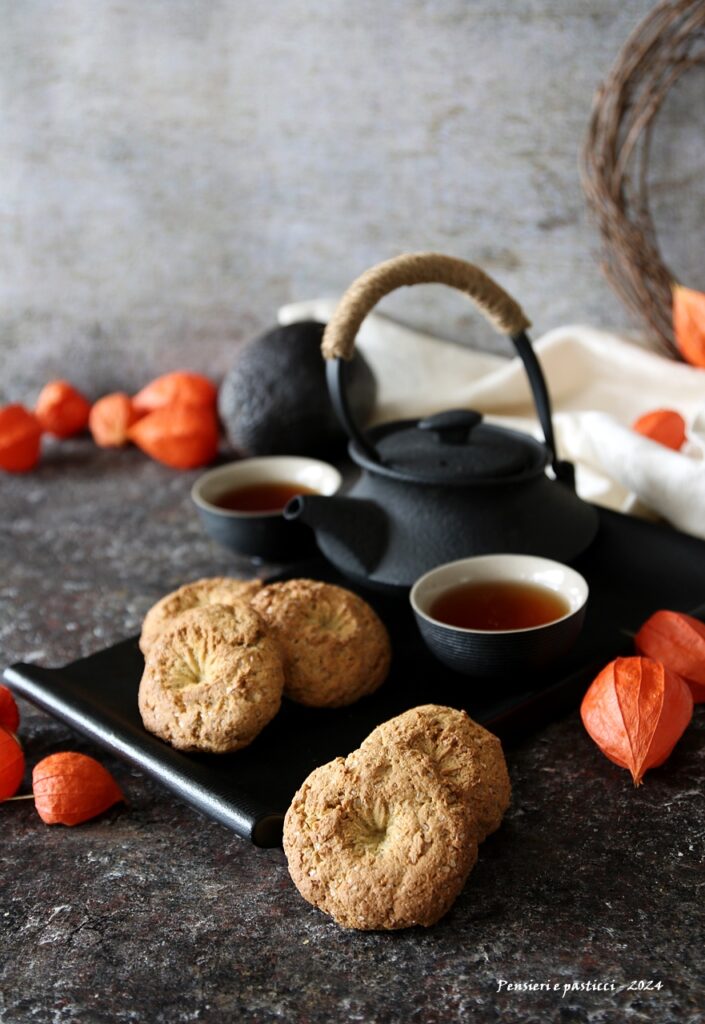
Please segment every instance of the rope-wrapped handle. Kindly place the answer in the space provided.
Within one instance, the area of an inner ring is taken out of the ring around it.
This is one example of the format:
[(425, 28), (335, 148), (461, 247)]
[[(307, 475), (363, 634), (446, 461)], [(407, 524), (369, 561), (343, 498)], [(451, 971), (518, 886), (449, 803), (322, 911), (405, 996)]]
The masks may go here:
[(526, 331), (530, 323), (517, 302), (480, 268), (464, 260), (435, 253), (413, 253), (399, 256), (372, 267), (355, 280), (342, 297), (324, 332), (322, 351), (327, 361), (327, 376), (330, 396), (338, 417), (350, 436), (371, 461), (380, 463), (380, 456), (372, 443), (358, 427), (348, 401), (348, 361), (353, 357), (357, 333), (365, 317), (384, 296), (401, 286), (428, 283), (443, 283), (464, 292), (499, 332), (510, 336), (527, 374), (550, 458), (556, 477), (574, 487), (574, 471), (572, 465), (557, 458), (550, 399), (541, 368)]
[(342, 358), (349, 361), (353, 356), (356, 336), (364, 319), (383, 297), (400, 287), (428, 283), (441, 283), (464, 292), (500, 333), (514, 336), (527, 329), (531, 324), (517, 302), (480, 268), (464, 260), (432, 252), (404, 254), (378, 264), (360, 275), (345, 292), (325, 330), (321, 351), (326, 359)]

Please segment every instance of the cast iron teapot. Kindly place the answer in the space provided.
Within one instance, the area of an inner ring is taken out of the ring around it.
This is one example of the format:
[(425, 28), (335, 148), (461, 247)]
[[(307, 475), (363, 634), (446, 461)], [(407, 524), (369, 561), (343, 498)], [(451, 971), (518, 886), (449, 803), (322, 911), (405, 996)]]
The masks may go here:
[[(549, 396), (540, 366), (525, 330), (530, 324), (518, 304), (478, 267), (461, 260), (433, 253), (406, 254), (374, 266), (355, 281), (342, 298), (325, 331), (322, 346), (330, 392), (337, 414), (350, 436), (349, 453), (362, 472), (345, 496), (295, 496), (283, 514), (311, 525), (323, 554), (348, 577), (382, 588), (407, 588), (426, 571), (442, 563), (472, 555), (503, 552), (532, 554), (569, 562), (589, 546), (598, 528), (597, 511), (575, 495), (573, 465), (556, 457)], [(497, 329), (511, 337), (528, 375), (544, 438), (543, 443), (523, 433), (483, 423), (480, 412), (452, 409), (423, 419), (388, 422), (363, 433), (356, 424), (347, 399), (347, 372), (360, 324), (380, 299), (402, 285), (440, 282), (464, 291)]]

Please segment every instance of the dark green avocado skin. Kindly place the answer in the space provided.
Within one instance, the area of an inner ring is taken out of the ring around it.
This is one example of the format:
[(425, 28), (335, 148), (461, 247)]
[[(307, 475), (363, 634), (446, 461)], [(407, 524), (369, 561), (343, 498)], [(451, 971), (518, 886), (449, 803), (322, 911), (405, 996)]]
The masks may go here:
[[(334, 412), (327, 389), (324, 360), (320, 348), (325, 325), (314, 321), (305, 321), (272, 329), (242, 346), (234, 366), (224, 379), (219, 391), (219, 412), (228, 440), (239, 451), (248, 456), (291, 454), (331, 457), (344, 451), (347, 437)], [(376, 381), (369, 366), (360, 353), (356, 353), (351, 365), (349, 399), (353, 415), (361, 426), (368, 421), (374, 407), (376, 396)]]

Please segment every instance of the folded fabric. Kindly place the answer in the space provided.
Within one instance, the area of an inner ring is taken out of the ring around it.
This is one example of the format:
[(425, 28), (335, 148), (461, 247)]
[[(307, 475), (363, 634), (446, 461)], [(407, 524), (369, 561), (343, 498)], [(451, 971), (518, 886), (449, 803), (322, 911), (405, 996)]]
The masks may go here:
[[(679, 528), (705, 539), (705, 372), (665, 358), (619, 335), (582, 326), (571, 326), (554, 329), (534, 343), (553, 402), (556, 438), (560, 456), (576, 463), (578, 492), (589, 501), (634, 514), (661, 516)], [(519, 358), (507, 359), (432, 337), (373, 313), (363, 322), (357, 344), (375, 371), (379, 387), (376, 422), (428, 414), (448, 408), (475, 408), (494, 421), (541, 436), (529, 385)], [(687, 443), (682, 453), (676, 453), (631, 431), (630, 424), (641, 414), (659, 408), (674, 408), (682, 414), (689, 426)], [(337, 300), (322, 299), (288, 305), (279, 311), (280, 324), (309, 319), (329, 320)]]

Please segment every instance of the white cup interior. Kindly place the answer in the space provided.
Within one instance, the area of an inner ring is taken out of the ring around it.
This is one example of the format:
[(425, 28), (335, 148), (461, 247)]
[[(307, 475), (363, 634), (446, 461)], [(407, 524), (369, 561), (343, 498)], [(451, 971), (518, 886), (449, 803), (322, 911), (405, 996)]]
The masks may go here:
[(343, 479), (336, 468), (324, 461), (298, 456), (263, 456), (233, 462), (206, 472), (194, 483), (191, 494), (195, 503), (208, 510), (222, 515), (242, 518), (260, 517), (264, 514), (279, 515), (281, 513), (243, 512), (221, 508), (216, 503), (221, 496), (232, 489), (267, 483), (288, 483), (297, 484), (323, 495), (333, 495), (339, 488)]
[(543, 586), (561, 595), (568, 602), (568, 610), (565, 615), (541, 626), (527, 627), (531, 629), (541, 629), (574, 615), (586, 602), (589, 592), (587, 582), (577, 571), (562, 563), (536, 556), (505, 554), (471, 557), (444, 564), (428, 572), (417, 580), (410, 592), (410, 602), (416, 613), (439, 626), (457, 631), (475, 633), (490, 632), (497, 634), (512, 632), (523, 632), (527, 630), (495, 630), (489, 631), (465, 629), (440, 622), (431, 616), (430, 610), (435, 600), (450, 589), (467, 583), (506, 582), (525, 582)]

